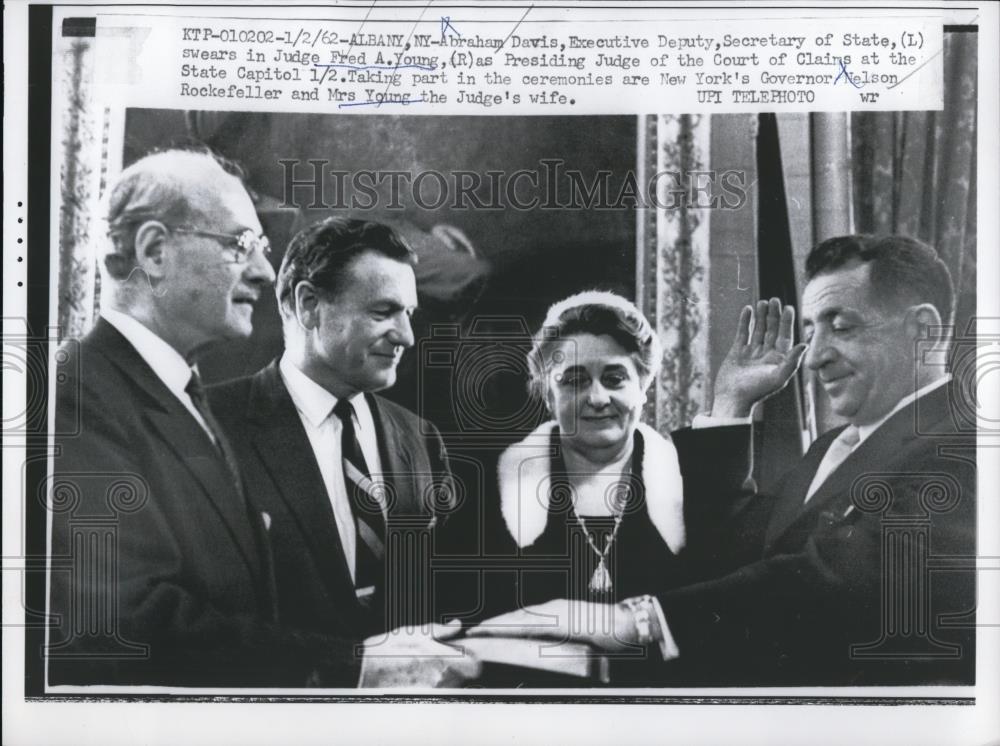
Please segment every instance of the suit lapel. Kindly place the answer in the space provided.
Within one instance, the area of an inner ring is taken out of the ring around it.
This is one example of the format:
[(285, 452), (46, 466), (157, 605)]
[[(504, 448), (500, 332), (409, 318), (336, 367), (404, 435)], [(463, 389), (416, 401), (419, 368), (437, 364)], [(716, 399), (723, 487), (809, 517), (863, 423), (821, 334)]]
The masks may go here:
[[(430, 512), (422, 497), (422, 491), (416, 480), (421, 476), (414, 468), (409, 446), (409, 440), (387, 408), (381, 405), (378, 397), (370, 394), (365, 396), (373, 415), (379, 447), (379, 454), (382, 467), (382, 478), (390, 487), (389, 493), (395, 497), (391, 512), (397, 515), (416, 515)], [(427, 483), (431, 482), (431, 474), (426, 474)]]
[(209, 437), (185, 407), (170, 391), (127, 340), (110, 324), (101, 317), (90, 334), (92, 341), (125, 375), (140, 391), (150, 405), (144, 416), (162, 439), (166, 448), (171, 451), (201, 485), (204, 495), (217, 511), (252, 572), (259, 577), (260, 571), (260, 560), (245, 505), (244, 497), (237, 492), (228, 469)]
[(333, 511), (312, 447), (293, 402), (282, 380), (276, 362), (255, 375), (248, 403), (248, 420), (254, 424), (253, 443), (259, 457), (270, 474), (277, 493), (297, 523), (332, 590), (339, 595), (347, 592), (354, 598), (354, 589)]
[(124, 336), (102, 317), (100, 317), (87, 338), (97, 348), (122, 371), (126, 379), (139, 389), (142, 396), (158, 410), (175, 414), (179, 411), (188, 412)]
[(793, 524), (815, 507), (817, 494), (806, 504), (804, 499), (813, 478), (829, 446), (843, 428), (839, 428), (824, 435), (807, 453), (798, 467), (793, 470), (786, 478), (779, 492), (773, 515), (768, 524), (765, 541), (767, 547), (775, 541)]
[(808, 502), (804, 502), (805, 495), (822, 459), (830, 445), (843, 428), (839, 428), (824, 435), (825, 445), (812, 449), (800, 467), (790, 475), (787, 485), (782, 489), (778, 507), (768, 529), (767, 544), (772, 545), (793, 526), (806, 519), (811, 520), (823, 510), (846, 511), (852, 503), (852, 485), (862, 475), (884, 469), (908, 442), (918, 437), (939, 431), (949, 414), (948, 400), (950, 384), (945, 384), (896, 413), (850, 454), (817, 490)]
[(259, 577), (261, 569), (260, 559), (244, 498), (235, 489), (228, 469), (215, 452), (215, 447), (198, 424), (188, 415), (189, 423), (177, 413), (153, 411), (145, 415), (151, 425), (160, 435), (167, 447), (175, 453), (178, 458), (201, 485), (204, 494), (223, 520), (230, 534), (253, 573)]

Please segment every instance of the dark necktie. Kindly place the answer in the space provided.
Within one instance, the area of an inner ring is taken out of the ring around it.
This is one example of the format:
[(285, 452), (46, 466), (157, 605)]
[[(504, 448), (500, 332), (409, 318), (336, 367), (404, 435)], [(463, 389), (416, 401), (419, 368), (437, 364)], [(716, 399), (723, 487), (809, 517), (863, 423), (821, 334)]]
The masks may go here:
[(273, 621), (277, 621), (277, 592), (275, 586), (273, 559), (267, 535), (269, 524), (265, 523), (265, 515), (254, 509), (245, 492), (240, 470), (232, 448), (221, 427), (212, 413), (198, 373), (192, 368), (190, 381), (185, 389), (194, 405), (214, 439), (217, 452), (223, 459), (235, 490), (254, 532), (254, 536), (264, 569), (264, 613)]
[(216, 448), (228, 467), (232, 481), (239, 494), (243, 495), (242, 482), (239, 468), (228, 441), (225, 436), (221, 427), (211, 411), (198, 373), (192, 368), (190, 381), (185, 389), (196, 409), (201, 416), (215, 441)]
[(342, 423), (342, 463), (345, 481), (357, 531), (355, 585), (358, 590), (371, 589), (378, 591), (381, 587), (384, 574), (384, 564), (386, 528), (381, 502), (377, 493), (378, 488), (371, 478), (355, 430), (353, 418), (354, 411), (351, 402), (346, 399), (340, 399), (332, 410)]

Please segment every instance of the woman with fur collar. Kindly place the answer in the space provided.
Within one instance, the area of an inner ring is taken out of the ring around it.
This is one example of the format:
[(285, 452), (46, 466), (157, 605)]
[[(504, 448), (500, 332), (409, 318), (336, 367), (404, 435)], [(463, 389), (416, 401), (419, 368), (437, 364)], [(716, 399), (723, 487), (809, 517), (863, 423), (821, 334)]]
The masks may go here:
[(668, 586), (680, 567), (676, 556), (685, 544), (682, 479), (673, 442), (639, 421), (647, 389), (657, 372), (662, 354), (660, 343), (648, 321), (632, 303), (612, 293), (589, 290), (552, 305), (528, 355), (531, 393), (542, 399), (553, 418), (504, 452), (498, 466), (500, 505), (504, 523), (524, 559), (516, 599), (522, 605), (563, 597), (611, 603), (651, 588)]

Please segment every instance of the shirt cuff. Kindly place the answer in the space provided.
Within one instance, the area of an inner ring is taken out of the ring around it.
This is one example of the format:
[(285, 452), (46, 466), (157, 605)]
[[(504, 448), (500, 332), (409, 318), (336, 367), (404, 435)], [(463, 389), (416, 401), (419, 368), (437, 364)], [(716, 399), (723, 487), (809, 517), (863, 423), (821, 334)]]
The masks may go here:
[(671, 633), (659, 600), (655, 596), (651, 598), (651, 603), (658, 623), (660, 632), (659, 647), (664, 661), (670, 661), (678, 658), (680, 653), (675, 641)]
[(753, 420), (752, 416), (742, 417), (715, 417), (710, 415), (698, 414), (693, 419), (691, 425), (691, 429), (705, 429), (715, 427), (733, 426), (742, 425), (751, 425)]

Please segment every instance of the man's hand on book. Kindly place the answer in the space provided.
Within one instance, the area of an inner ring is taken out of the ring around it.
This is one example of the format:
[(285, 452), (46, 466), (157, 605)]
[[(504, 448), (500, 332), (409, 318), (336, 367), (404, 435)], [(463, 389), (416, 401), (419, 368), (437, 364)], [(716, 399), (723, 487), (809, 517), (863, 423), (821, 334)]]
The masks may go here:
[(364, 654), (359, 687), (366, 688), (409, 687), (421, 688), (457, 687), (481, 675), (481, 663), (471, 652), (439, 642), (461, 634), (461, 625), (456, 622), (448, 625), (428, 625), (421, 627), (398, 628), (369, 638), (364, 642)]
[(584, 642), (601, 651), (614, 652), (636, 644), (638, 635), (633, 616), (627, 609), (617, 605), (558, 599), (503, 614), (484, 621), (466, 632), (468, 636), (524, 637), (528, 638)]

